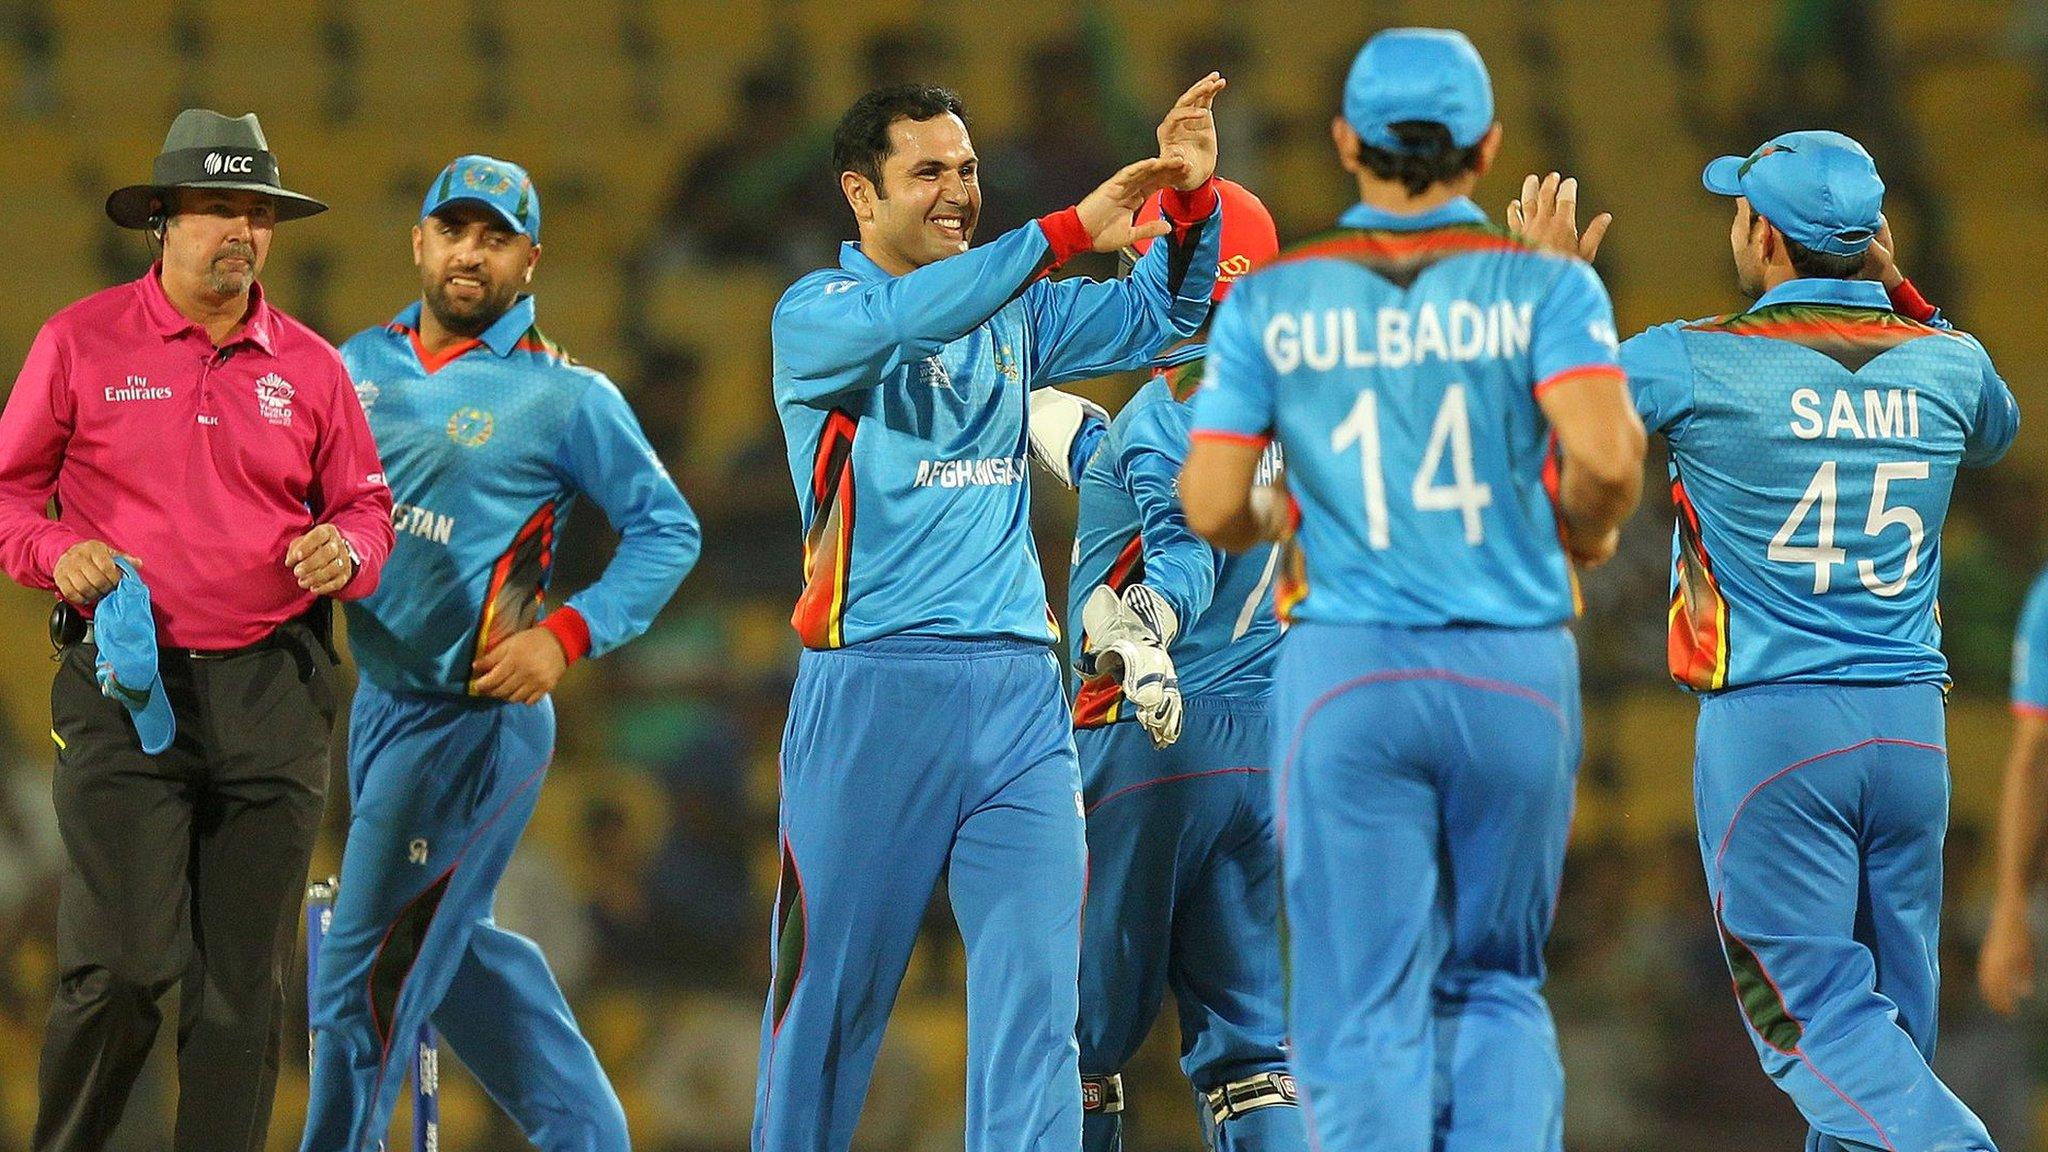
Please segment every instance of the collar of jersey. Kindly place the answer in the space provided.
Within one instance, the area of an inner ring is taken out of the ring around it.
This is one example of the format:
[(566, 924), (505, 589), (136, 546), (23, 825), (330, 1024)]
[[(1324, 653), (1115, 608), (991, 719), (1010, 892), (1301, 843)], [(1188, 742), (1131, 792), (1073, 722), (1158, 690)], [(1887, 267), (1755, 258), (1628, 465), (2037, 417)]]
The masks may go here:
[[(522, 294), (512, 307), (482, 334), (481, 341), (495, 354), (501, 357), (508, 356), (516, 347), (521, 338), (535, 325), (536, 309), (532, 294)], [(422, 303), (416, 300), (398, 313), (390, 326), (408, 332), (417, 332), (420, 326)]]
[(858, 241), (843, 241), (840, 254), (840, 263), (842, 268), (856, 274), (864, 280), (890, 279), (892, 275), (865, 254)]
[(1485, 212), (1469, 198), (1460, 197), (1428, 211), (1417, 214), (1403, 214), (1388, 212), (1363, 203), (1355, 204), (1338, 218), (1339, 227), (1369, 230), (1418, 231), (1454, 225), (1487, 223)]
[(1886, 290), (1879, 282), (1865, 280), (1847, 280), (1827, 278), (1797, 278), (1779, 285), (1758, 298), (1750, 310), (1754, 311), (1774, 305), (1803, 303), (1892, 310)]

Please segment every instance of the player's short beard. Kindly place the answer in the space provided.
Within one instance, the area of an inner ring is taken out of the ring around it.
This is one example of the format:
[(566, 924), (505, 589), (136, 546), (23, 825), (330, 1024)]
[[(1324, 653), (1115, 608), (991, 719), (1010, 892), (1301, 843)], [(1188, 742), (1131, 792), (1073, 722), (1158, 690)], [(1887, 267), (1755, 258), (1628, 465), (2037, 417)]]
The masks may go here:
[(425, 285), (423, 299), (443, 329), (458, 336), (478, 337), (507, 312), (517, 296), (517, 286), (509, 283), (501, 286), (486, 281), (487, 292), (476, 304), (469, 306), (459, 305), (448, 297), (446, 279), (438, 277)]

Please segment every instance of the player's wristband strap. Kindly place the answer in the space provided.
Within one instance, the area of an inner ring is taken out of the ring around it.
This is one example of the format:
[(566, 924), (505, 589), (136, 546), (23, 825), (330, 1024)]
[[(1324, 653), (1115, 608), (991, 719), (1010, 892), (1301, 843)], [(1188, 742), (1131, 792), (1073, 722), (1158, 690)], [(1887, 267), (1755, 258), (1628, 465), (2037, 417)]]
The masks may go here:
[(1298, 1096), (1294, 1077), (1284, 1072), (1262, 1073), (1209, 1090), (1204, 1094), (1214, 1121), (1219, 1126), (1231, 1119), (1262, 1108), (1276, 1106), (1298, 1106)]
[(1078, 207), (1071, 207), (1062, 211), (1041, 217), (1038, 221), (1051, 249), (1051, 260), (1046, 271), (1056, 268), (1074, 256), (1093, 249), (1093, 241), (1079, 216)]
[(1915, 285), (1909, 280), (1902, 280), (1898, 285), (1888, 290), (1888, 295), (1894, 311), (1911, 319), (1923, 323), (1930, 321), (1937, 315), (1938, 309), (1924, 298)]
[(572, 665), (587, 655), (591, 646), (589, 628), (583, 616), (574, 607), (564, 606), (557, 609), (539, 622), (537, 626), (551, 632), (561, 644), (568, 664)]

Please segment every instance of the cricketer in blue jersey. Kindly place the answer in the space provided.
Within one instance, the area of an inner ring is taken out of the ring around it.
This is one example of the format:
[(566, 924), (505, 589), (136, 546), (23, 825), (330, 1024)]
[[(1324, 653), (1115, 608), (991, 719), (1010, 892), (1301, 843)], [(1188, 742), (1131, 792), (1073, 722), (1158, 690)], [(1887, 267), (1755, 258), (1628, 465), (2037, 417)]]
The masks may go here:
[[(1124, 1093), (1120, 1070), (1143, 1043), (1171, 987), (1180, 1020), (1182, 1060), (1212, 1152), (1304, 1152), (1306, 1138), (1286, 1064), (1284, 999), (1278, 931), (1278, 867), (1269, 783), (1271, 669), (1280, 632), (1271, 601), (1278, 551), (1269, 545), (1235, 557), (1215, 550), (1189, 530), (1176, 490), (1206, 351), (1198, 335), (1155, 359), (1152, 377), (1085, 449), (1067, 631), (1075, 669), (1074, 738), (1081, 765), (1090, 863), (1081, 960), (1080, 1063), (1084, 1088), (1084, 1149), (1105, 1152), (1121, 1147)], [(1274, 224), (1262, 202), (1238, 184), (1218, 180), (1223, 209), (1215, 298), (1278, 250)], [(1125, 685), (1144, 673), (1143, 649), (1152, 649), (1173, 686), (1170, 707), (1149, 709), (1128, 696)], [(1149, 200), (1141, 220), (1159, 215)]]
[[(535, 943), (494, 923), (494, 890), (534, 809), (553, 750), (555, 723), (549, 692), (570, 663), (614, 649), (644, 631), (697, 559), (699, 526), (617, 389), (602, 375), (569, 359), (535, 327), (535, 300), (523, 292), (539, 256), (540, 200), (526, 171), (506, 161), (471, 154), (454, 160), (431, 184), (413, 240), (424, 296), (388, 324), (361, 332), (342, 347), (392, 486), (398, 542), (378, 594), (351, 606), (347, 628), (361, 673), (350, 726), (349, 781), (353, 810), (332, 921), (320, 957), (313, 1015), (316, 1041), (304, 1152), (374, 1152), (382, 1146), (415, 1032), (429, 1019), (493, 1098), (544, 1152), (626, 1152), (629, 1136), (618, 1100)], [(602, 578), (542, 616), (562, 521), (579, 497), (596, 503), (621, 537)]]
[(1237, 549), (1285, 530), (1286, 511), (1258, 513), (1251, 496), (1262, 450), (1279, 442), (1299, 523), (1282, 570), (1281, 604), (1291, 620), (1276, 667), (1273, 761), (1287, 923), (1291, 1058), (1313, 1147), (1353, 1150), (1550, 1150), (1561, 1148), (1563, 1087), (1553, 1022), (1540, 992), (1581, 744), (1571, 564), (1604, 561), (1640, 491), (1643, 436), (1618, 370), (1610, 304), (1590, 266), (1493, 231), (1468, 194), (1499, 148), (1489, 79), (1476, 50), (1457, 32), (1402, 28), (1373, 37), (1354, 60), (1333, 136), (1362, 197), (1332, 232), (1298, 246), (1238, 284), (1215, 318), (1181, 494), (1190, 524), (1214, 543)]
[[(1081, 1098), (1074, 1034), (1084, 855), (1078, 776), (1045, 594), (1028, 525), (1028, 389), (1135, 367), (1206, 317), (1216, 253), (1215, 134), (1210, 104), (1224, 82), (1213, 74), (1190, 89), (1159, 126), (1161, 157), (1127, 167), (1078, 205), (968, 249), (981, 202), (975, 157), (956, 95), (921, 84), (879, 89), (855, 102), (835, 133), (834, 162), (862, 239), (841, 249), (839, 266), (805, 276), (787, 291), (773, 314), (774, 389), (803, 518), (807, 583), (793, 618), (804, 644), (781, 755), (781, 872), (773, 936), (774, 975), (762, 1026), (754, 1140), (757, 1152), (843, 1152), (850, 1143), (884, 1027), (930, 895), (942, 872), (966, 947), (969, 986), (966, 1146), (972, 1152), (1072, 1152), (1081, 1142)], [(1080, 250), (1116, 251), (1140, 235), (1169, 235), (1126, 281), (1047, 281), (1044, 273)], [(1131, 218), (1145, 197), (1165, 187), (1169, 220), (1141, 229)]]
[(1748, 156), (1720, 157), (1704, 169), (1705, 188), (1736, 201), (1730, 239), (1740, 287), (1756, 302), (1743, 312), (1652, 328), (1625, 343), (1621, 357), (1645, 425), (1668, 440), (1675, 524), (1669, 646), (1672, 677), (1701, 696), (1695, 764), (1697, 822), (1713, 911), (1744, 1019), (1762, 1065), (1811, 1123), (1807, 1148), (1992, 1150), (1984, 1125), (1930, 1071), (1936, 1036), (1937, 953), (1948, 787), (1943, 706), (1949, 671), (1939, 645), (1940, 535), (1958, 469), (1996, 462), (2018, 431), (2018, 407), (1981, 346), (1928, 308), (1895, 268), (1881, 211), (1884, 186), (1868, 153), (1838, 132), (1806, 131), (1776, 137)]
[(1979, 955), (1978, 981), (1985, 1000), (1996, 1011), (2010, 1016), (2035, 990), (2035, 951), (2029, 923), (2030, 907), (2040, 887), (2048, 843), (2048, 570), (2043, 570), (2029, 590), (2012, 647), (2011, 704), (2015, 724), (2005, 767), (1996, 843), (1996, 885), (1990, 920)]

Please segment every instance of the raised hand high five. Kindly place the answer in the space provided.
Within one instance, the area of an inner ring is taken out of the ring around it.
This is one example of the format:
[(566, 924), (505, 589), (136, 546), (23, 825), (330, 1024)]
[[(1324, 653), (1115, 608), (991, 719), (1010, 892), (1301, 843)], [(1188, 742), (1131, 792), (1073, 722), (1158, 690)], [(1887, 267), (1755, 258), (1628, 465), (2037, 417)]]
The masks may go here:
[(1579, 187), (1576, 179), (1552, 172), (1540, 179), (1534, 174), (1525, 177), (1520, 197), (1508, 204), (1507, 221), (1510, 230), (1541, 249), (1579, 257), (1589, 262), (1593, 260), (1613, 219), (1612, 213), (1602, 213), (1590, 221), (1583, 235), (1578, 231), (1576, 216)]
[(1215, 98), (1228, 84), (1219, 73), (1211, 72), (1184, 92), (1159, 125), (1157, 131), (1161, 160), (1181, 160), (1185, 166), (1183, 174), (1175, 180), (1174, 186), (1182, 191), (1191, 191), (1205, 183), (1215, 172), (1218, 150), (1216, 130), (1212, 109)]

